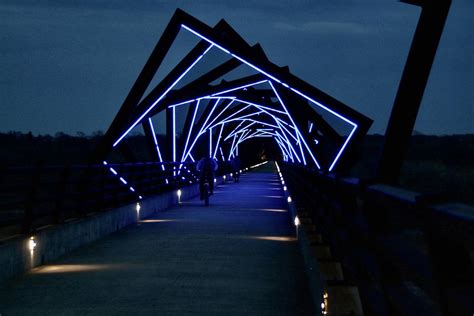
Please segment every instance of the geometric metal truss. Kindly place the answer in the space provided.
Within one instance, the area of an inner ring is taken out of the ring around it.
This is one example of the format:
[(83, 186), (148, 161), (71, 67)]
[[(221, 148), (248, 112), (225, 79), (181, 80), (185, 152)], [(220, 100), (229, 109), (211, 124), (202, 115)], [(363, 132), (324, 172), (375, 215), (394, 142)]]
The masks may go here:
[[(284, 160), (313, 166), (321, 170), (330, 172), (344, 168), (350, 158), (350, 154), (367, 132), (373, 121), (339, 101), (291, 74), (288, 67), (280, 67), (270, 62), (259, 44), (250, 47), (223, 19), (212, 28), (181, 10), (177, 9), (107, 132), (95, 159), (103, 161), (111, 150), (124, 146), (123, 141), (134, 128), (141, 125), (149, 142), (149, 147), (157, 161), (165, 161), (178, 163), (196, 161), (195, 151), (205, 145), (207, 154), (219, 160), (228, 160), (238, 154), (240, 145), (250, 138), (272, 138), (280, 149)], [(180, 31), (188, 33), (200, 40), (175, 67), (155, 86), (149, 86)], [(160, 144), (156, 136), (153, 117), (166, 111), (166, 142)], [(225, 61), (208, 68), (205, 59), (217, 54), (225, 57)], [(247, 74), (229, 79), (229, 75), (245, 68)], [(205, 72), (196, 75), (193, 71), (204, 64)], [(144, 98), (148, 87), (152, 88)]]

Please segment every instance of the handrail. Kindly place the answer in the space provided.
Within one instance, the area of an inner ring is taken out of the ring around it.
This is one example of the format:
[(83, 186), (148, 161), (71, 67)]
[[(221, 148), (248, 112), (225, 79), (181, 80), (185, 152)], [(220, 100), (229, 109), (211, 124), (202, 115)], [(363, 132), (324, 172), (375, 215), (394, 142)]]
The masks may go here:
[(335, 259), (341, 262), (347, 283), (358, 285), (365, 315), (393, 315), (411, 314), (417, 311), (419, 315), (430, 314), (462, 315), (473, 308), (470, 298), (474, 292), (474, 280), (471, 264), (471, 257), (474, 247), (474, 207), (462, 204), (450, 203), (412, 191), (353, 178), (345, 178), (318, 172), (297, 164), (281, 163), (281, 170), (296, 206), (309, 214), (323, 239), (331, 248), (331, 252)]
[[(137, 163), (112, 163), (81, 165), (60, 165), (52, 166), (39, 163), (35, 166), (3, 168), (0, 171), (0, 238), (13, 234), (21, 233), (28, 234), (42, 226), (61, 223), (68, 219), (86, 216), (91, 213), (100, 212), (136, 201), (163, 192), (186, 186), (198, 181), (194, 163), (177, 163), (139, 162)], [(218, 175), (224, 174), (230, 170), (228, 163), (219, 163)]]

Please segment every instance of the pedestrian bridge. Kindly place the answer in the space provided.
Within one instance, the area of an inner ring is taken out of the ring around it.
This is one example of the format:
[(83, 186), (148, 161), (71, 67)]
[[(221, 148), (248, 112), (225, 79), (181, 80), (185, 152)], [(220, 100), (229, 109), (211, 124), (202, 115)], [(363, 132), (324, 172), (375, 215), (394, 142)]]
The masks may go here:
[[(211, 27), (178, 9), (161, 37), (88, 165), (51, 167), (41, 163), (25, 168), (2, 168), (0, 182), (0, 315), (152, 314), (361, 315), (473, 315), (474, 275), (472, 268), (474, 209), (439, 195), (425, 195), (395, 186), (451, 1), (404, 1), (423, 8), (385, 136), (385, 142), (375, 179), (345, 178), (358, 158), (361, 143), (372, 122), (369, 118), (293, 75), (288, 68), (272, 64), (259, 44), (249, 45), (224, 19)], [(218, 186), (208, 208), (197, 197), (196, 160), (204, 155), (219, 160)], [(179, 35), (194, 43), (179, 62), (166, 56)], [(229, 159), (242, 157), (241, 183), (230, 183)], [(161, 65), (176, 65), (165, 75), (158, 76)], [(146, 141), (136, 136), (143, 131)]]
[(280, 179), (273, 166), (242, 175), (240, 183), (224, 183), (217, 188), (208, 208), (196, 196), (164, 211), (155, 214), (101, 240), (83, 247), (52, 262), (36, 268), (22, 278), (14, 281), (0, 293), (0, 312), (5, 315), (18, 314), (100, 314), (104, 315), (137, 313), (142, 314), (236, 314), (272, 315), (277, 314), (314, 314), (303, 258), (299, 250), (286, 199)]
[[(208, 208), (198, 197), (197, 183), (169, 187), (156, 195), (148, 194), (140, 201), (125, 199), (135, 194), (125, 189), (120, 197), (104, 198), (93, 203), (75, 203), (82, 207), (56, 214), (54, 207), (47, 213), (42, 208), (44, 191), (32, 198), (38, 205), (29, 216), (16, 218), (10, 214), (10, 226), (6, 225), (9, 212), (2, 212), (0, 258), (2, 283), (0, 287), (0, 312), (6, 315), (53, 314), (122, 314), (134, 312), (142, 314), (250, 314), (315, 315), (327, 313), (334, 315), (389, 315), (393, 314), (448, 315), (472, 309), (469, 254), (472, 249), (473, 210), (469, 206), (433, 200), (427, 196), (393, 187), (323, 174), (300, 165), (270, 162), (243, 169), (240, 182), (231, 182), (229, 173), (217, 177), (217, 186)], [(58, 204), (66, 207), (79, 192), (70, 192), (67, 185), (63, 192), (68, 199)], [(24, 234), (8, 235), (20, 218), (23, 222)], [(102, 212), (89, 212), (91, 205), (109, 205)], [(116, 183), (115, 177), (106, 170), (102, 173)], [(95, 190), (82, 192), (93, 200)], [(118, 200), (123, 202), (118, 207), (110, 207)], [(127, 165), (131, 175), (137, 171)], [(47, 182), (41, 182), (39, 187), (45, 188)]]

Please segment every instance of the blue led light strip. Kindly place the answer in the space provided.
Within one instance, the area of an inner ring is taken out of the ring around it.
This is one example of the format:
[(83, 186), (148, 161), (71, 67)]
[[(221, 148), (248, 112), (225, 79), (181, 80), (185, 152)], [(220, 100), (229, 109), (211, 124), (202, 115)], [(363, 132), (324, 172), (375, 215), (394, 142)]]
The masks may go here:
[[(228, 116), (227, 116), (226, 120), (232, 118), (232, 117), (237, 115), (239, 113), (245, 110), (251, 106), (249, 105), (246, 106), (239, 110), (235, 112)], [(214, 124), (214, 126), (216, 125), (220, 125), (218, 124)], [(223, 122), (222, 119), (221, 122)]]
[[(192, 159), (191, 156), (191, 152), (194, 147), (195, 144), (199, 138), (204, 132), (203, 131), (204, 125), (207, 121), (209, 118), (209, 116), (208, 116), (205, 123), (202, 126), (192, 142), (191, 145), (187, 151), (186, 150), (183, 150), (182, 161), (184, 161), (186, 160), (188, 156), (194, 161), (193, 157)], [(211, 115), (215, 108), (217, 104), (218, 103), (216, 103), (211, 111), (212, 112), (208, 115)], [(185, 148), (187, 148), (187, 144), (188, 142), (187, 140)], [(195, 116), (197, 112), (197, 108), (195, 111)], [(199, 102), (202, 99), (198, 99)], [(193, 119), (193, 124), (194, 122), (194, 118)]]
[(216, 144), (214, 153), (212, 157), (214, 160), (216, 157), (217, 151), (219, 147), (220, 143), (220, 140), (222, 136), (222, 134), (225, 124), (223, 124), (225, 123), (221, 124), (221, 127), (218, 138), (217, 137), (217, 142)]
[[(303, 143), (316, 165), (318, 169), (322, 169), (319, 163), (315, 157), (314, 156), (312, 152), (302, 135), (297, 126), (294, 122), (285, 105), (271, 82), (269, 82), (269, 83), (278, 99), (287, 113), (288, 113), (288, 116), (295, 127), (299, 137)], [(345, 146), (344, 145), (340, 152), (341, 153)], [(331, 171), (331, 168), (328, 170)]]
[(191, 145), (187, 153), (185, 154), (184, 159), (183, 161), (187, 159), (188, 156), (191, 152), (195, 144), (199, 138), (204, 132), (205, 134), (205, 127), (209, 119), (212, 115), (217, 106), (220, 101), (220, 98), (218, 98), (210, 112), (206, 119), (204, 123), (201, 127), (199, 131)]
[[(110, 167), (109, 166), (109, 171), (120, 180), (120, 182), (128, 187), (130, 191), (136, 193), (136, 191), (134, 187), (130, 186), (126, 180), (121, 176), (118, 173), (114, 168)], [(103, 161), (103, 165), (106, 166), (108, 166), (109, 165), (107, 161)], [(144, 198), (140, 195), (138, 195), (138, 198), (140, 199)]]
[[(275, 109), (271, 108), (258, 104), (243, 100), (236, 98), (236, 101), (250, 105), (260, 108), (279, 113), (287, 115), (286, 114), (288, 113)], [(269, 82), (268, 80), (267, 82)]]
[[(288, 126), (293, 129), (295, 129), (293, 126), (281, 119), (276, 116), (277, 115), (272, 114), (265, 109), (266, 107), (258, 105), (259, 104), (253, 104), (255, 107), (264, 112), (271, 117), (272, 117), (278, 125), (278, 121), (279, 122)], [(277, 112), (280, 112), (288, 116), (287, 113), (279, 111)]]
[(247, 136), (250, 137), (265, 137), (272, 136), (273, 134), (269, 132), (260, 130), (261, 129), (257, 129), (253, 131), (251, 135)]
[(265, 122), (257, 120), (251, 119), (247, 119), (248, 121), (252, 121), (256, 123), (263, 124), (261, 125), (269, 126), (275, 128), (277, 128), (278, 130), (279, 126), (278, 125), (274, 125), (267, 122)]
[(182, 102), (177, 104), (169, 105), (168, 108), (176, 107), (179, 106), (188, 104), (194, 101), (197, 101), (194, 99), (192, 100), (190, 100)]
[(191, 69), (203, 58), (203, 57), (213, 46), (214, 45), (210, 45), (204, 52), (204, 53), (197, 58), (178, 78), (178, 79), (174, 81), (162, 95), (143, 113), (126, 131), (126, 132), (121, 135), (115, 142), (112, 147), (116, 147), (120, 142), (138, 123), (166, 96), (166, 95)]
[(224, 139), (225, 141), (231, 137), (235, 134), (241, 133), (243, 130), (247, 129), (251, 126), (255, 124), (255, 122), (251, 122), (247, 125), (240, 128), (240, 126), (244, 123), (249, 121), (247, 120), (242, 120), (242, 122), (231, 132), (230, 132), (228, 136)]
[(242, 62), (246, 64), (252, 68), (263, 74), (273, 80), (279, 83), (281, 83), (281, 81), (275, 77), (269, 74), (258, 67), (257, 67), (252, 64), (248, 62), (242, 58), (232, 53), (231, 54), (232, 56)]
[[(250, 106), (251, 105), (255, 107), (264, 112), (274, 119), (278, 126), (270, 125), (268, 123), (266, 124), (275, 128), (280, 128), (281, 130), (280, 124), (278, 124), (278, 122), (282, 123), (296, 130), (296, 128), (283, 120), (270, 113), (266, 110), (264, 109), (270, 109), (270, 110), (279, 112), (284, 114), (288, 117), (288, 113), (281, 111), (280, 111), (263, 106), (253, 103), (249, 103)], [(247, 103), (249, 102), (243, 100), (237, 99), (234, 100), (245, 103)], [(214, 125), (218, 125), (220, 123), (218, 123)], [(248, 107), (244, 108), (245, 109)]]
[[(251, 67), (261, 73), (275, 81), (283, 84), (280, 80), (257, 67), (238, 56), (232, 53), (228, 50), (219, 45), (211, 40), (204, 36), (187, 26), (183, 24), (181, 24), (181, 28), (182, 27), (209, 43), (217, 47), (223, 51)], [(283, 85), (287, 86), (286, 84)]]
[(220, 151), (222, 160), (224, 163), (225, 159), (222, 147), (220, 147)]
[(214, 112), (216, 108), (220, 101), (220, 98), (218, 98), (216, 102), (214, 104), (211, 110), (202, 126), (200, 130), (199, 134), (202, 134), (207, 129), (206, 125), (210, 118)]
[(278, 135), (274, 137), (275, 141), (277, 142), (281, 149), (284, 156), (289, 157), (291, 156), (291, 159), (294, 161), (291, 154), (283, 143), (284, 143), (281, 139), (279, 135)]
[(343, 145), (337, 154), (330, 167), (328, 170), (331, 171), (335, 166), (337, 162), (354, 133), (358, 127), (358, 125), (349, 120), (328, 108), (316, 101), (308, 97), (294, 88), (289, 88), (293, 91), (310, 101), (318, 105), (324, 109), (348, 123), (353, 126), (353, 128)]
[(352, 137), (354, 133), (358, 127), (358, 125), (330, 109), (326, 107), (320, 103), (310, 98), (297, 90), (293, 88), (290, 88), (291, 90), (324, 109), (353, 126), (353, 128), (350, 134), (349, 135), (330, 166), (329, 171), (332, 171), (345, 148)]
[[(291, 116), (282, 100), (271, 82), (269, 82), (269, 84), (274, 92), (277, 98), (284, 109), (288, 117), (295, 128), (298, 137), (300, 150), (304, 165), (306, 165), (306, 161), (302, 146), (301, 145), (301, 139), (304, 143), (305, 141), (302, 136), (298, 129), (296, 124)], [(313, 158), (314, 161), (318, 167), (318, 169), (320, 169), (319, 165), (316, 159), (313, 155), (310, 149), (306, 146), (308, 150), (308, 151)]]
[(219, 104), (221, 100), (221, 98), (217, 98), (215, 102), (213, 107), (207, 117), (200, 130), (200, 134), (201, 132), (205, 132), (206, 129), (211, 128), (214, 126), (211, 126), (212, 123), (207, 124), (209, 120), (212, 116), (214, 113), (214, 112)]
[(209, 157), (212, 157), (212, 128), (209, 128)]
[(277, 131), (279, 130), (275, 130), (275, 133), (281, 138), (282, 142), (286, 144), (287, 145), (289, 149), (290, 155), (292, 158), (293, 160), (293, 154), (294, 154), (299, 162), (300, 162), (300, 160), (296, 151), (287, 137), (285, 132), (279, 127), (281, 134)]
[(148, 118), (149, 123), (151, 127), (153, 139), (154, 141), (155, 147), (157, 151), (158, 156), (160, 161), (162, 170), (165, 171), (165, 167), (163, 163), (163, 161), (159, 147), (158, 143), (154, 129), (154, 127), (151, 118)]
[(279, 125), (281, 130), (283, 131), (281, 132), (285, 132), (293, 138), (296, 142), (297, 143), (299, 142), (299, 138), (291, 133), (287, 128), (278, 122)]
[(182, 157), (181, 158), (181, 162), (184, 162), (186, 158), (185, 155), (189, 141), (190, 137), (192, 133), (193, 128), (195, 119), (197, 114), (200, 102), (200, 100), (197, 100), (192, 120), (188, 133), (185, 145), (183, 151)]
[(238, 126), (234, 128), (228, 135), (224, 140), (225, 141), (229, 140), (227, 139), (230, 138), (232, 135), (233, 137), (234, 132), (239, 129), (239, 128), (245, 121), (246, 120), (242, 120), (242, 122), (237, 125)]
[(349, 141), (352, 137), (357, 128), (357, 126), (355, 126), (353, 130), (352, 130), (350, 134), (347, 138), (337, 155), (334, 160), (329, 169), (329, 171), (332, 171), (336, 163), (340, 157), (342, 153), (347, 145)]
[(280, 141), (279, 141), (277, 137), (274, 137), (275, 142), (277, 143), (280, 148), (280, 149), (282, 152), (283, 156), (287, 157), (288, 156), (286, 152), (286, 150), (282, 145)]
[(234, 134), (234, 135), (230, 151), (229, 152), (228, 160), (230, 160), (232, 155), (232, 151), (233, 153), (232, 149), (233, 149), (237, 134)]
[[(316, 105), (336, 116), (354, 127), (343, 145), (330, 166), (329, 171), (333, 169), (340, 156), (344, 150), (354, 133), (357, 128), (357, 124), (346, 118), (338, 113), (334, 111), (322, 104), (314, 100), (300, 91), (292, 87), (271, 75), (242, 58), (232, 53), (228, 50), (221, 46), (204, 36), (195, 31), (186, 25), (182, 24), (181, 26), (192, 33), (204, 40), (220, 49), (225, 52), (254, 69), (263, 74), (269, 78), (281, 84), (285, 87), (290, 89), (294, 92)], [(314, 161), (320, 170), (319, 164), (309, 148), (303, 138), (304, 144)]]
[[(298, 137), (296, 137), (281, 124), (279, 124), (281, 132), (284, 134), (286, 139), (288, 139), (286, 136), (286, 134), (290, 135), (295, 141), (297, 146), (299, 147), (301, 155), (303, 162), (304, 165), (306, 165), (305, 154), (304, 156), (304, 151), (301, 145), (300, 138)], [(296, 155), (298, 162), (301, 162), (298, 157), (298, 155)], [(298, 136), (298, 134), (296, 135)]]
[(258, 112), (256, 112), (248, 114), (238, 117), (230, 119), (226, 119), (221, 122), (222, 123), (227, 123), (235, 121), (245, 120), (249, 118), (250, 117), (254, 116), (258, 116), (260, 114), (264, 112), (262, 111)]
[(228, 54), (230, 54), (230, 51), (229, 51), (216, 43), (213, 42), (208, 39), (192, 29), (187, 26), (183, 24), (181, 24), (181, 28), (182, 27), (199, 37), (203, 39), (208, 42), (217, 47)]
[(281, 138), (283, 142), (287, 145), (289, 150), (290, 157), (294, 162), (294, 156), (296, 156), (296, 160), (297, 158), (298, 162), (301, 162), (296, 152), (296, 151), (291, 144), (286, 136), (286, 134), (282, 132), (283, 136), (278, 133), (278, 131), (275, 131)]
[[(218, 118), (234, 103), (234, 99), (232, 99), (232, 101), (226, 106), (224, 108), (220, 113), (215, 116), (215, 117), (209, 124), (210, 127), (213, 127), (216, 126), (212, 124), (218, 119), (216, 118)], [(216, 125), (218, 125), (217, 123)]]
[(223, 91), (216, 93), (212, 94), (212, 96), (219, 96), (219, 95), (234, 91), (243, 89), (251, 86), (255, 86), (266, 82), (269, 80), (266, 79), (252, 83), (244, 85), (234, 88)]
[(295, 89), (290, 87), (290, 89), (299, 95), (311, 102), (315, 104), (334, 115), (348, 123), (353, 126), (357, 126), (358, 125), (343, 116), (334, 111), (320, 103), (307, 96), (298, 90)]
[(237, 142), (236, 141), (235, 147), (233, 151), (235, 153), (234, 156), (237, 155), (238, 155), (238, 145), (242, 143), (248, 139), (253, 138), (249, 135), (251, 132), (251, 130), (248, 130), (243, 133), (242, 134)]
[(248, 133), (250, 133), (250, 130), (243, 130), (239, 138), (232, 149), (231, 148), (232, 156), (235, 157), (235, 153), (236, 149), (237, 148), (239, 143), (241, 143)]
[(272, 131), (263, 130), (259, 130), (259, 135), (272, 136), (272, 138), (275, 134), (276, 135), (273, 131), (272, 133), (273, 129)]
[[(253, 138), (257, 138), (266, 137), (266, 135), (262, 135), (259, 131), (251, 131), (250, 130), (249, 135), (245, 136), (239, 144), (245, 141)], [(238, 149), (238, 146), (237, 147)]]
[(176, 118), (175, 107), (173, 107), (172, 110), (172, 149), (173, 151), (172, 156), (173, 162), (176, 162)]

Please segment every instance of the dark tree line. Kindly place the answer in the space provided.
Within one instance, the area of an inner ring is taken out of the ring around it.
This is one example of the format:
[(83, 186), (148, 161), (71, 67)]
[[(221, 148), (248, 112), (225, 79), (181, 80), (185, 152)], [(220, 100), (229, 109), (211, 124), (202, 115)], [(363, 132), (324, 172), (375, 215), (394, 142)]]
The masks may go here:
[[(400, 185), (417, 191), (429, 193), (447, 192), (458, 200), (474, 204), (474, 134), (467, 135), (435, 136), (414, 135), (405, 161), (400, 180)], [(99, 143), (103, 135), (100, 131), (88, 136), (80, 132), (75, 135), (58, 133), (53, 136), (49, 135), (35, 135), (31, 133), (9, 132), (0, 134), (0, 161), (3, 167), (18, 166), (31, 166), (40, 161), (47, 165), (80, 164), (86, 164), (91, 153)], [(374, 176), (383, 143), (383, 135), (368, 135), (365, 139), (359, 152), (358, 162), (353, 169), (351, 175), (363, 178), (370, 178)], [(262, 140), (256, 139), (250, 141), (242, 147), (240, 154), (242, 159), (249, 163), (257, 162), (261, 159), (280, 159), (277, 147), (266, 139)], [(132, 151), (137, 161), (150, 161), (145, 137), (139, 134), (127, 137), (126, 141)], [(120, 162), (125, 159), (121, 154), (112, 154), (111, 161)], [(165, 142), (161, 135), (158, 142)]]

